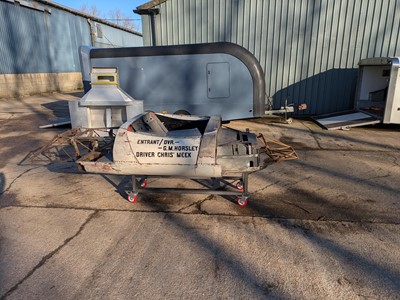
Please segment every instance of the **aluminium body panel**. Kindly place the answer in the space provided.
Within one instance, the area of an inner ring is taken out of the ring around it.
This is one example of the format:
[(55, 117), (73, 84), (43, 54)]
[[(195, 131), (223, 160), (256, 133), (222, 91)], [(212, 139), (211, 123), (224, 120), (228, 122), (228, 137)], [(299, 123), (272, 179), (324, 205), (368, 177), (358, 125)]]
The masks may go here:
[(156, 114), (152, 112), (145, 112), (131, 119), (122, 125), (117, 131), (111, 152), (105, 155), (91, 156), (83, 157), (77, 161), (85, 172), (127, 175), (162, 176), (174, 176), (194, 178), (203, 178), (240, 176), (244, 173), (251, 173), (262, 169), (266, 167), (265, 161), (266, 155), (254, 134), (248, 132), (242, 133), (235, 130), (221, 127), (221, 117), (203, 117)]
[(171, 135), (165, 136), (160, 135), (158, 136), (154, 136), (150, 134), (142, 133), (135, 133), (126, 131), (127, 140), (130, 149), (134, 149), (134, 153), (127, 152), (132, 155), (126, 157), (125, 161), (131, 160), (132, 161), (136, 161), (141, 164), (145, 163), (149, 164), (172, 165), (192, 165), (196, 164), (200, 146), (201, 134), (191, 131), (184, 132), (182, 136)]

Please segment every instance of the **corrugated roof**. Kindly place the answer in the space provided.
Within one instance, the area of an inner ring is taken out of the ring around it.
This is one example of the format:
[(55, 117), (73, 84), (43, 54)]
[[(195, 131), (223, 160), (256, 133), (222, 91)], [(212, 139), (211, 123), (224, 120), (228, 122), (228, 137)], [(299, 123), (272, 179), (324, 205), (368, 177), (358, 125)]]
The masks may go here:
[(112, 27), (131, 33), (141, 36), (142, 36), (142, 33), (127, 28), (108, 21), (88, 14), (82, 12), (60, 4), (53, 1), (41, 0), (34, 0), (37, 2), (57, 8), (71, 13), (77, 15), (87, 18), (88, 18), (96, 22), (105, 24)]
[(148, 2), (147, 2), (144, 4), (137, 7), (137, 9), (141, 10), (142, 9), (149, 9), (159, 5), (167, 1), (168, 0), (153, 0)]

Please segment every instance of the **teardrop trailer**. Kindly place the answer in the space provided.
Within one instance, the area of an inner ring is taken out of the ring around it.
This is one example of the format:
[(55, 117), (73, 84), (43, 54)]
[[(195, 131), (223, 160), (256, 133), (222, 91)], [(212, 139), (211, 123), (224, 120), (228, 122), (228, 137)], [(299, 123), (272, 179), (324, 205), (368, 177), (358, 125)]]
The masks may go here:
[(86, 46), (80, 46), (79, 52), (83, 84), (86, 93), (91, 89), (91, 69), (96, 68), (117, 68), (120, 75), (119, 82), (121, 88), (129, 95), (135, 99), (143, 100), (144, 110), (168, 113), (178, 113), (182, 112), (200, 116), (220, 115), (223, 121), (259, 117), (275, 114), (283, 114), (288, 122), (287, 114), (294, 112), (294, 106), (286, 104), (278, 109), (272, 109), (272, 102), (270, 96), (266, 102), (265, 87), (265, 77), (261, 65), (252, 53), (239, 45), (227, 42), (144, 47), (98, 48)]

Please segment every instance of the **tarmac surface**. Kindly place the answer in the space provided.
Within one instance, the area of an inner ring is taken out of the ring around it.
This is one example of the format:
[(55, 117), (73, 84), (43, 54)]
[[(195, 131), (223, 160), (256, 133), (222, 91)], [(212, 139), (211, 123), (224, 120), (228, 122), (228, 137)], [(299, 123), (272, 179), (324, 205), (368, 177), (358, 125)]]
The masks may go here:
[[(121, 194), (126, 178), (79, 173), (74, 163), (61, 163), (46, 165), (21, 164), (26, 155), (68, 128), (39, 129), (38, 127), (68, 114), (67, 100), (79, 99), (80, 93), (55, 94), (0, 101), (0, 299), (247, 299), (400, 299), (400, 126), (372, 126), (342, 131), (328, 131), (307, 120), (296, 120), (290, 125), (277, 122), (277, 117), (231, 122), (225, 126), (250, 131), (291, 144), (300, 156), (298, 160), (274, 163), (261, 171), (250, 175), (250, 198), (247, 207), (240, 207), (231, 199), (219, 196), (195, 195), (143, 194), (135, 204), (128, 203)], [(179, 179), (150, 179), (150, 185), (172, 185), (178, 187), (198, 187), (202, 183)]]

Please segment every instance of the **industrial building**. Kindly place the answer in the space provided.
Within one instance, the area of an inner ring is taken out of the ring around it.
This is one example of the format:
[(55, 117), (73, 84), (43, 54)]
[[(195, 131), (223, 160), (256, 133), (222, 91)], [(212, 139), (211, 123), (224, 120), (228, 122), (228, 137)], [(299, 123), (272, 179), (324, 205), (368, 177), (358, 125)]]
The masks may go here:
[(64, 6), (51, 1), (37, 0), (0, 0), (0, 98), (7, 98), (53, 91), (69, 91), (82, 87), (82, 80), (78, 49), (79, 45), (88, 45), (98, 47), (108, 47), (143, 46), (142, 34)]
[(306, 103), (308, 108), (300, 113), (306, 115), (316, 115), (348, 110), (353, 108), (358, 72), (358, 63), (361, 59), (375, 57), (394, 57), (400, 55), (400, 1), (374, 0), (304, 0), (298, 1), (282, 0), (154, 0), (137, 7), (136, 12), (142, 15), (142, 22), (144, 45), (168, 45), (216, 42), (222, 41), (235, 43), (249, 50), (260, 62), (265, 74), (266, 95), (277, 109), (286, 102), (298, 104)]

